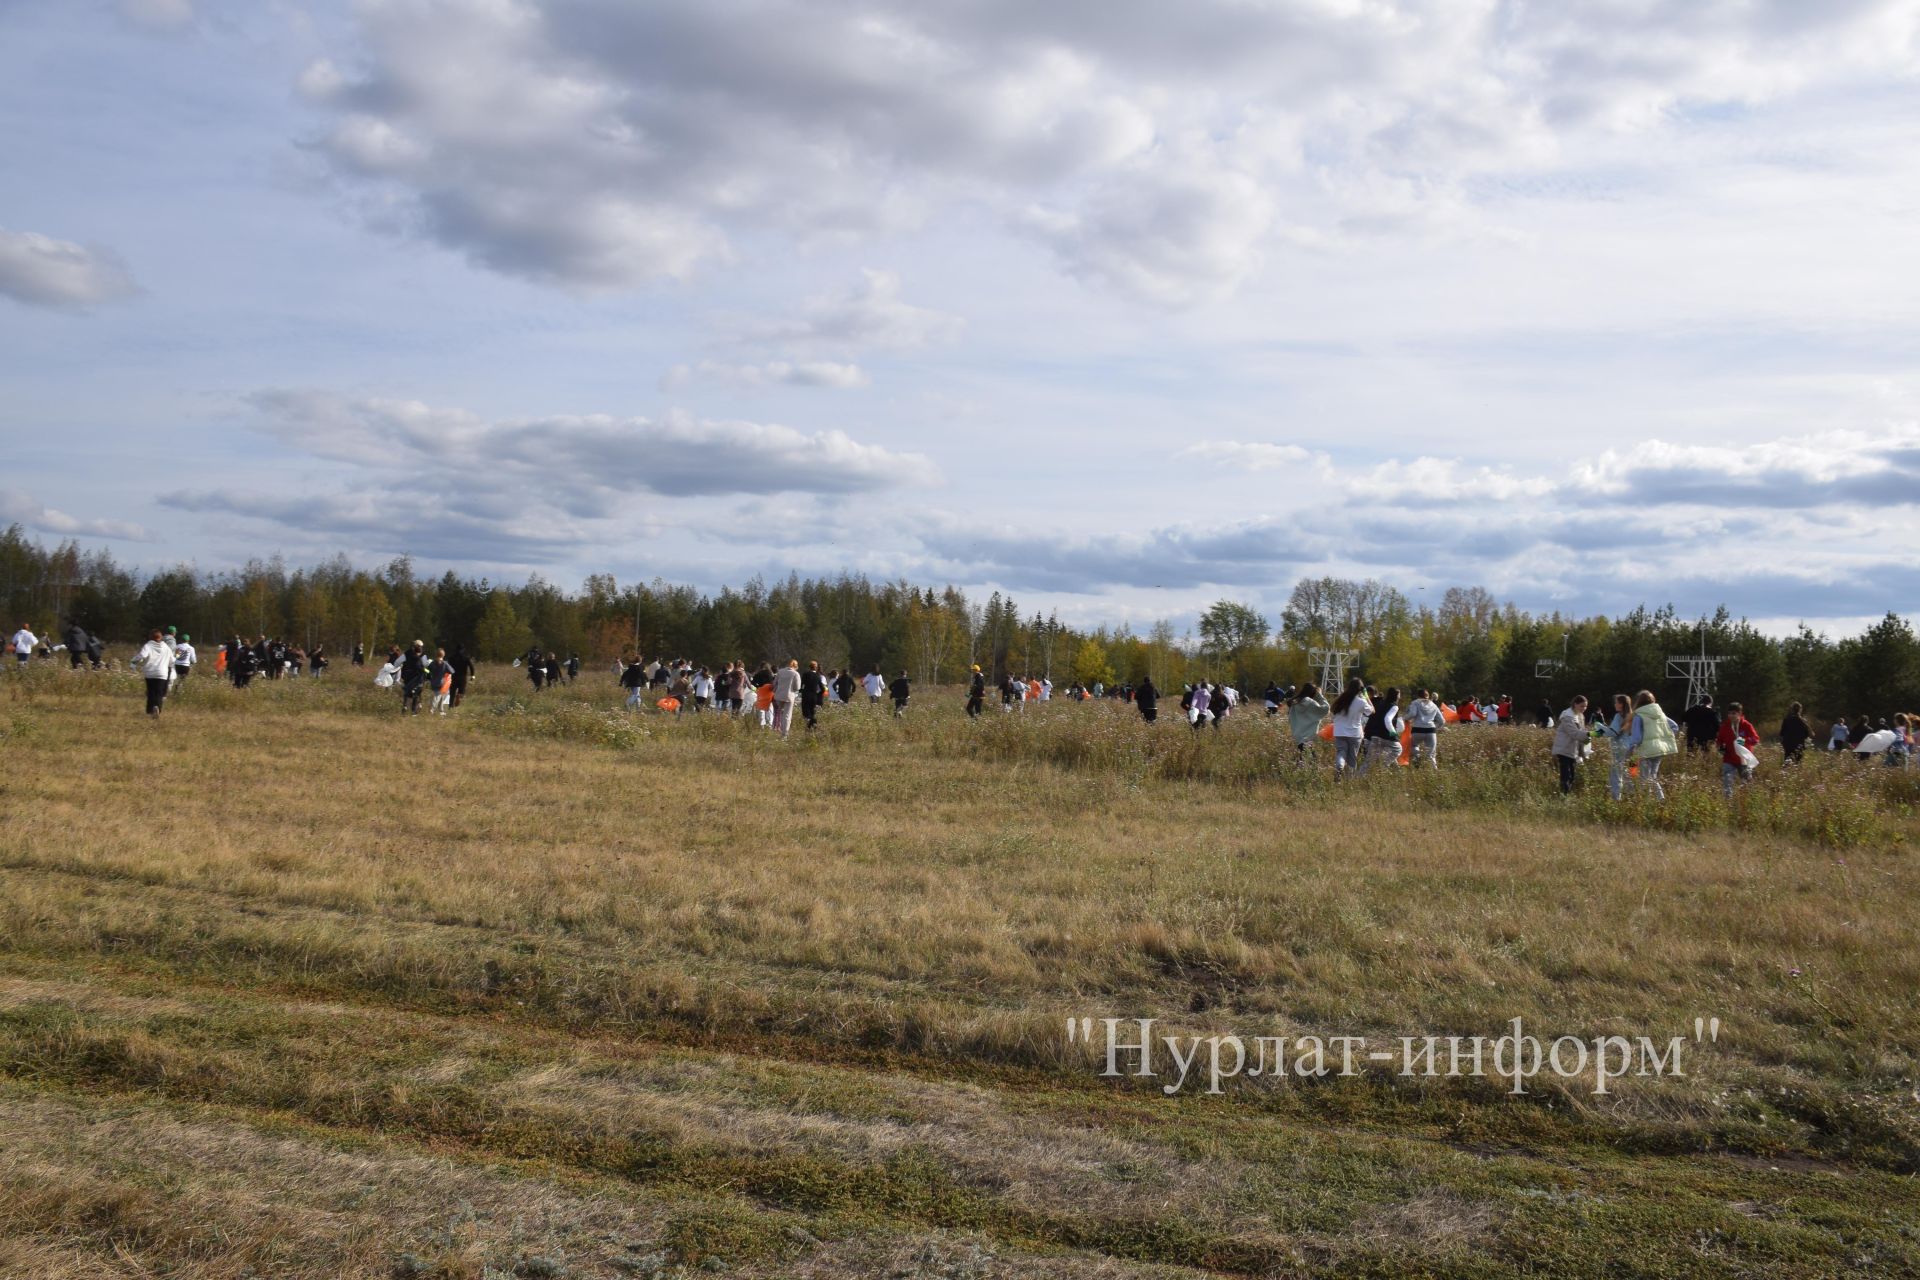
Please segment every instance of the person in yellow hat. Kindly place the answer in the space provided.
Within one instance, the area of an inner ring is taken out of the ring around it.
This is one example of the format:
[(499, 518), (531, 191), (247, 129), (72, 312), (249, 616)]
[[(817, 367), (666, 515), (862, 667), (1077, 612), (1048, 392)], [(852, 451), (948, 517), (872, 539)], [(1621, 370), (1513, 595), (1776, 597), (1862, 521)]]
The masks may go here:
[(971, 666), (971, 672), (966, 710), (969, 717), (978, 719), (982, 712), (986, 682), (982, 669), (977, 663)]

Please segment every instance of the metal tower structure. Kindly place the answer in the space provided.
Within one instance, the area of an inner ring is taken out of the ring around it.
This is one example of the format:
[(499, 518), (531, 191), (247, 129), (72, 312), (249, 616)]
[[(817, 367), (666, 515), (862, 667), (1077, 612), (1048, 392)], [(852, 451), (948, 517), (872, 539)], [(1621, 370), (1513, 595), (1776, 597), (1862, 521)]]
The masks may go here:
[(1672, 655), (1667, 660), (1667, 678), (1688, 681), (1684, 707), (1691, 707), (1698, 704), (1702, 696), (1711, 694), (1717, 678), (1717, 670), (1720, 663), (1732, 660), (1731, 655), (1710, 655), (1706, 652), (1705, 625), (1701, 629), (1701, 652), (1697, 655)]
[(1358, 656), (1358, 651), (1329, 648), (1314, 647), (1309, 650), (1309, 663), (1318, 670), (1321, 691), (1330, 695), (1339, 691), (1344, 685), (1349, 667)]

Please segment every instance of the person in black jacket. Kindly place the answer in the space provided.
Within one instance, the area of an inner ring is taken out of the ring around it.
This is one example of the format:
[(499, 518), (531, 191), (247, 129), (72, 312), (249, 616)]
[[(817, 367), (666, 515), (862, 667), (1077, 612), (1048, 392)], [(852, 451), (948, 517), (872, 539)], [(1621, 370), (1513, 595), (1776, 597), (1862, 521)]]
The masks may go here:
[(70, 620), (65, 632), (65, 643), (69, 655), (70, 669), (79, 669), (85, 659), (88, 646), (88, 635), (84, 628), (76, 621)]
[(1784, 763), (1788, 765), (1801, 763), (1807, 743), (1813, 738), (1813, 730), (1804, 717), (1802, 703), (1794, 702), (1789, 707), (1779, 731), (1779, 737), (1784, 755)]
[(1686, 745), (1689, 750), (1706, 751), (1716, 750), (1720, 723), (1719, 713), (1714, 707), (1711, 695), (1703, 694), (1699, 703), (1687, 709), (1682, 718), (1685, 727)]
[(854, 695), (858, 686), (856, 681), (849, 670), (840, 672), (834, 682), (834, 691), (839, 700), (845, 704), (851, 704)]
[(819, 668), (818, 660), (809, 662), (808, 667), (801, 680), (800, 699), (802, 715), (809, 731), (817, 729), (817, 714), (826, 692), (826, 681)]
[(966, 711), (969, 717), (977, 719), (982, 714), (986, 681), (980, 665), (972, 665), (970, 674), (968, 699), (966, 705)]
[(402, 687), (402, 712), (417, 715), (420, 709), (420, 699), (428, 674), (428, 660), (424, 652), (424, 642), (416, 640), (402, 659), (400, 675)]
[(465, 651), (463, 645), (456, 643), (448, 657), (448, 662), (452, 670), (452, 679), (450, 693), (450, 702), (453, 707), (458, 707), (463, 699), (469, 680), (475, 672), (474, 664)]
[(894, 706), (894, 716), (899, 717), (903, 715), (910, 697), (911, 688), (908, 674), (903, 671), (889, 684), (889, 690)]
[(1152, 682), (1150, 676), (1143, 676), (1135, 688), (1133, 699), (1144, 721), (1153, 724), (1157, 718), (1157, 701), (1159, 692)]

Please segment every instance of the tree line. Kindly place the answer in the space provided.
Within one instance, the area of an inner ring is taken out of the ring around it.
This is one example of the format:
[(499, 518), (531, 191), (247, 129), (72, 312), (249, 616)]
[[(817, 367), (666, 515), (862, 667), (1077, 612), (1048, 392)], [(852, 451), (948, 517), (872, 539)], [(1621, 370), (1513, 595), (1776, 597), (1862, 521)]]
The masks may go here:
[(1920, 707), (1920, 643), (1907, 621), (1893, 612), (1860, 634), (1832, 640), (1805, 627), (1785, 638), (1765, 635), (1723, 607), (1706, 617), (1683, 619), (1670, 605), (1615, 617), (1528, 613), (1478, 587), (1451, 587), (1434, 603), (1416, 603), (1388, 583), (1325, 577), (1298, 582), (1276, 619), (1231, 599), (1212, 604), (1189, 633), (1162, 619), (1146, 627), (1074, 628), (996, 592), (981, 601), (956, 588), (873, 581), (859, 575), (749, 583), (708, 593), (663, 581), (621, 584), (601, 573), (569, 592), (536, 575), (517, 586), (457, 575), (421, 576), (404, 556), (375, 571), (354, 567), (344, 556), (291, 570), (279, 557), (216, 574), (180, 566), (144, 575), (69, 540), (49, 549), (15, 525), (0, 534), (0, 588), (9, 627), (24, 622), (57, 635), (73, 621), (115, 644), (133, 643), (153, 627), (173, 625), (205, 642), (267, 635), (343, 657), (358, 643), (373, 653), (392, 643), (462, 644), (480, 660), (505, 661), (536, 647), (600, 664), (626, 653), (696, 661), (818, 659), (825, 668), (907, 672), (922, 684), (958, 683), (976, 662), (996, 680), (1009, 672), (1108, 685), (1151, 677), (1162, 689), (1204, 679), (1228, 681), (1250, 694), (1315, 678), (1314, 649), (1352, 653), (1351, 670), (1379, 686), (1434, 687), (1448, 697), (1511, 695), (1522, 708), (1651, 687), (1669, 704), (1680, 702), (1684, 686), (1665, 678), (1668, 656), (1700, 652), (1725, 656), (1716, 692), (1768, 717), (1801, 700), (1813, 715), (1878, 715)]

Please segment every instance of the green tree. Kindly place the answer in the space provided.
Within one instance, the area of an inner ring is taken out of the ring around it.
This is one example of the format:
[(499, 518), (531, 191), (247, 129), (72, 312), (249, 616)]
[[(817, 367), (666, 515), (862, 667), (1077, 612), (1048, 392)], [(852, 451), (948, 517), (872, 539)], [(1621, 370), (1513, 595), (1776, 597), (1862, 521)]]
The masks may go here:
[(490, 593), (485, 610), (476, 628), (476, 655), (484, 661), (508, 661), (525, 652), (532, 642), (532, 630), (515, 609), (508, 591), (497, 589)]
[(1095, 639), (1089, 638), (1083, 641), (1075, 655), (1072, 665), (1072, 677), (1077, 683), (1089, 686), (1096, 683), (1106, 685), (1115, 683), (1115, 675), (1105, 648)]

